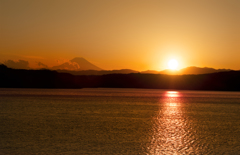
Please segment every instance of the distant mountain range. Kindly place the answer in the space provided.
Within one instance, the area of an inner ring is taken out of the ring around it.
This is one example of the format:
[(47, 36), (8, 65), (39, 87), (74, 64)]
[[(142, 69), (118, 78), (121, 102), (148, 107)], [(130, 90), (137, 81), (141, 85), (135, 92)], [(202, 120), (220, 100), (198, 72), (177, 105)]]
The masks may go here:
[[(45, 69), (56, 70), (57, 72), (64, 73), (69, 73), (75, 75), (96, 75), (117, 74), (128, 74), (132, 73), (151, 74), (165, 74), (176, 75), (195, 74), (207, 74), (212, 73), (223, 72), (232, 71), (229, 69), (217, 69), (205, 67), (203, 68), (191, 66), (177, 71), (173, 71), (168, 69), (161, 71), (150, 70), (144, 71), (139, 72), (139, 71), (129, 69), (113, 70), (105, 70), (100, 68), (81, 57), (77, 57), (69, 61), (56, 66), (50, 67), (40, 62), (38, 64), (39, 66), (44, 68)], [(20, 60), (16, 62), (12, 60), (8, 60), (3, 63), (5, 65), (10, 68), (21, 69), (30, 69), (28, 61)]]
[[(231, 69), (217, 69), (205, 67), (203, 68), (193, 66), (185, 68), (175, 71), (167, 69), (162, 71), (149, 70), (140, 72), (135, 70), (128, 69), (112, 70), (103, 70), (87, 61), (86, 59), (82, 58), (75, 58), (70, 61), (70, 62), (71, 63), (67, 62), (61, 65), (52, 67), (52, 69), (62, 73), (69, 73), (75, 75), (97, 75), (116, 74), (128, 74), (132, 73), (151, 74), (165, 74), (176, 75), (195, 74), (206, 74), (211, 73), (222, 72), (231, 71)], [(70, 67), (67, 66), (74, 66), (72, 65), (79, 66), (74, 69), (73, 67), (70, 69), (66, 69)]]
[(59, 72), (65, 73), (69, 73), (75, 75), (96, 75), (115, 74), (128, 74), (132, 73), (151, 74), (166, 74), (175, 75), (194, 74), (205, 74), (212, 73), (221, 72), (232, 71), (229, 69), (217, 69), (205, 67), (203, 68), (193, 66), (185, 68), (182, 69), (177, 71), (173, 71), (168, 69), (161, 71), (149, 70), (140, 72), (135, 70), (128, 69), (112, 70), (104, 70), (94, 65), (85, 59), (81, 57), (77, 57), (67, 62), (66, 62), (58, 66), (55, 66), (50, 69), (56, 70)]

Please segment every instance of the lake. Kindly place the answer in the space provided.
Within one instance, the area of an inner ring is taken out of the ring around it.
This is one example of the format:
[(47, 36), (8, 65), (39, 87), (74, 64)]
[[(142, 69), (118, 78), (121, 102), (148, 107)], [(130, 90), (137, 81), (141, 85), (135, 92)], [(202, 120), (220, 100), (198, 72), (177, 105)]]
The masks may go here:
[(240, 154), (240, 92), (195, 91), (177, 91), (146, 89), (106, 89), (102, 88), (88, 89), (6, 89), (0, 88), (0, 154), (92, 154), (102, 154), (106, 155), (119, 154), (129, 154), (134, 155), (141, 154), (152, 155), (172, 154), (176, 155), (181, 154), (229, 154), (231, 155)]

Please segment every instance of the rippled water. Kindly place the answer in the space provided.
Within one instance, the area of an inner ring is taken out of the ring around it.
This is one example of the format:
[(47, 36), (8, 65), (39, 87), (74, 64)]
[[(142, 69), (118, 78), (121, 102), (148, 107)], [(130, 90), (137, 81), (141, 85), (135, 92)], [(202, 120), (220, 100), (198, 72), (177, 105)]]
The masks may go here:
[(217, 92), (195, 91), (174, 91), (139, 89), (77, 89), (73, 90), (69, 89), (62, 90), (50, 89), (0, 89), (0, 154), (110, 154), (205, 154), (240, 154), (240, 92)]

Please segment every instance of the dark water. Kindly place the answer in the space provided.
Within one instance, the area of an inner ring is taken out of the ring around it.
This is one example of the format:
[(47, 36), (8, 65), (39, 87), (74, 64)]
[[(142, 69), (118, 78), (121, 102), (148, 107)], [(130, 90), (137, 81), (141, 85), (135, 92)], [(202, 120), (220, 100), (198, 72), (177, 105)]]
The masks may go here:
[(174, 91), (139, 89), (81, 89), (77, 90), (13, 89), (0, 89), (0, 154), (110, 154), (185, 154), (201, 154), (205, 155), (210, 154), (240, 154), (240, 92), (215, 92), (193, 91)]

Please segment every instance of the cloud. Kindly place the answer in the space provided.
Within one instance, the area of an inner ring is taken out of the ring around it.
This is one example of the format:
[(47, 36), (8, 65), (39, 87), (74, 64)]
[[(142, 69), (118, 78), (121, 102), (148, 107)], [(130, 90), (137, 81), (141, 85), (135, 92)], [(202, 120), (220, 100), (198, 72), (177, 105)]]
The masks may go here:
[(61, 70), (76, 70), (80, 69), (80, 67), (76, 62), (72, 62), (68, 61), (70, 62), (66, 62), (62, 64), (57, 66), (53, 66), (52, 69), (56, 70), (60, 69)]
[(39, 67), (48, 68), (48, 66), (40, 62), (37, 63), (37, 64)]
[(55, 61), (59, 64), (62, 64), (70, 61), (67, 59), (61, 58)]
[(5, 60), (3, 64), (10, 68), (19, 69), (30, 69), (29, 64), (29, 62), (24, 60), (12, 61), (14, 60), (7, 60), (6, 62)]

